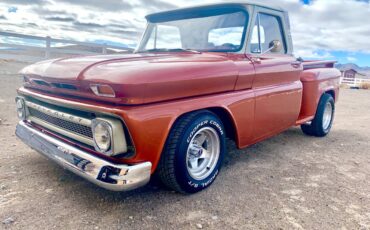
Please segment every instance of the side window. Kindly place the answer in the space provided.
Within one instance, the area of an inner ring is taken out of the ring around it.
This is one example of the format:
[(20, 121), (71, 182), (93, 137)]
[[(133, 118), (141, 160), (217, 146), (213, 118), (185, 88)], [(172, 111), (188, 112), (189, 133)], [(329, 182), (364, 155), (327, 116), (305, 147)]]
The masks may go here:
[(257, 24), (259, 24), (257, 20), (256, 22), (256, 25), (253, 27), (251, 43), (251, 52), (254, 53), (261, 53), (261, 50), (260, 43), (265, 43), (265, 35), (264, 28), (261, 26)]
[(280, 19), (276, 16), (265, 14), (259, 13), (257, 16), (256, 24), (255, 24), (252, 32), (251, 47), (251, 53), (261, 53), (268, 49), (270, 44), (274, 40), (278, 40), (282, 43), (283, 47), (279, 53), (286, 54), (286, 47), (283, 34), (283, 31)]
[(156, 25), (153, 29), (149, 40), (145, 48), (148, 49), (156, 49), (167, 48), (171, 49), (182, 48), (181, 37), (179, 29), (177, 27), (164, 25)]

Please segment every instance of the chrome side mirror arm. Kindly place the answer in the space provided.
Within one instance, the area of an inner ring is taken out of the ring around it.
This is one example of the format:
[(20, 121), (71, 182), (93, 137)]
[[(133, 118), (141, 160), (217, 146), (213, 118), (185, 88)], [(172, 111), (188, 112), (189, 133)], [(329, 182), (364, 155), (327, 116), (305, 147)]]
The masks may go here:
[(270, 42), (269, 46), (270, 47), (259, 55), (260, 56), (262, 56), (267, 53), (271, 51), (276, 52), (280, 52), (282, 48), (282, 43), (278, 40), (274, 40)]

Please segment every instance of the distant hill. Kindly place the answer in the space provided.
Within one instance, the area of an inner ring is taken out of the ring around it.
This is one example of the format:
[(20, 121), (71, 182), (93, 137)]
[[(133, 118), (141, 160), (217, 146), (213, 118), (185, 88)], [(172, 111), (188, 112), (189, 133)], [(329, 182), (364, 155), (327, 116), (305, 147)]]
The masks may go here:
[(355, 64), (351, 63), (346, 63), (348, 64), (336, 64), (335, 67), (340, 70), (354, 69), (355, 70), (360, 73), (364, 73), (365, 74), (370, 75), (370, 67), (366, 66), (367, 67), (361, 67)]

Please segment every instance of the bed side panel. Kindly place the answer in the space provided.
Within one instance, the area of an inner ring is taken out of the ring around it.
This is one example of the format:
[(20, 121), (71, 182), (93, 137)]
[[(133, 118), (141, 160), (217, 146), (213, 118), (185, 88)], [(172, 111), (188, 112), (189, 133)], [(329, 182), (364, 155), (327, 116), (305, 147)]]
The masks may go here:
[(303, 89), (302, 104), (300, 113), (299, 120), (303, 120), (313, 118), (316, 112), (317, 106), (321, 96), (326, 92), (333, 91), (336, 102), (338, 98), (339, 88), (339, 83), (340, 73), (337, 69), (331, 68), (319, 68), (315, 69), (304, 70), (301, 75), (301, 80), (303, 85)]

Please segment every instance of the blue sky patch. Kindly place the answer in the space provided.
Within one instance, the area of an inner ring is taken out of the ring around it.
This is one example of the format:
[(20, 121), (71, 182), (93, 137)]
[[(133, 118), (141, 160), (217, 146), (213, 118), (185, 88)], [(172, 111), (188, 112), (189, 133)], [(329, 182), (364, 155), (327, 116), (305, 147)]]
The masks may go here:
[(336, 51), (331, 51), (333, 52), (329, 52), (334, 56), (334, 59), (338, 61), (340, 63), (354, 63), (360, 66), (370, 66), (370, 53), (366, 54), (367, 53), (354, 52)]
[(8, 9), (8, 13), (16, 13), (18, 9), (19, 8), (12, 6), (14, 7), (9, 7)]
[(307, 5), (310, 4), (311, 0), (301, 0), (302, 3)]

